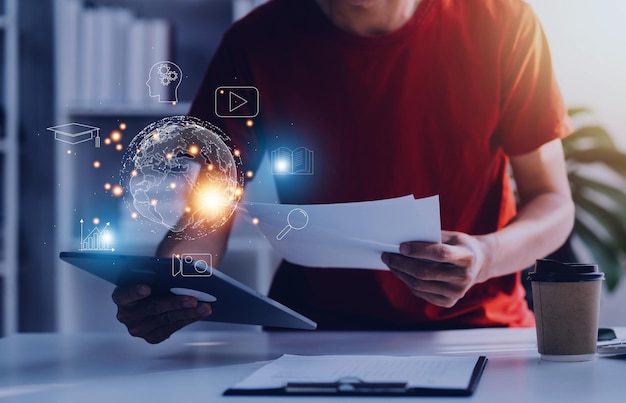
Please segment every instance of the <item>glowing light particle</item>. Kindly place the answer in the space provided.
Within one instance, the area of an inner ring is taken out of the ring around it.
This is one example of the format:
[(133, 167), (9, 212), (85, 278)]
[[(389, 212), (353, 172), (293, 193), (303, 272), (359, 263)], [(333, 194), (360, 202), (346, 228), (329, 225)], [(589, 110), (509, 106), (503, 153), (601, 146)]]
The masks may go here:
[(93, 162), (93, 167), (97, 169), (98, 168), (100, 168), (101, 164), (100, 162), (96, 160), (96, 161)]
[(132, 170), (131, 172), (131, 176), (134, 177), (136, 177), (138, 175), (138, 171), (136, 170)]
[(120, 130), (126, 130), (127, 126), (128, 125), (124, 122), (121, 122), (119, 126)]
[(130, 215), (132, 219), (136, 220), (138, 217), (138, 216), (137, 212), (132, 212), (131, 215)]
[(193, 144), (189, 147), (189, 152), (193, 155), (197, 155), (199, 153), (199, 149), (197, 145)]
[(92, 220), (92, 223), (95, 225), (99, 225), (100, 223), (100, 219), (98, 217), (94, 217)]
[(71, 151), (69, 148), (67, 151), (68, 156), (70, 153), (71, 155)]
[(110, 232), (108, 231), (104, 231), (102, 234), (102, 241), (106, 244), (110, 244), (112, 240), (112, 236)]
[(107, 138), (104, 139), (104, 144), (106, 145), (110, 145), (111, 143), (111, 139), (107, 137)]
[(235, 149), (233, 153), (234, 156), (239, 157), (240, 155), (240, 150), (236, 149)]
[(251, 178), (252, 178), (254, 174), (253, 171), (250, 170), (246, 172), (246, 177)]
[(115, 130), (111, 132), (110, 136), (111, 140), (115, 142), (119, 142), (122, 138), (122, 135), (120, 131)]
[(252, 218), (252, 221), (251, 221), (253, 225), (257, 225), (259, 223), (259, 219), (256, 217)]
[(112, 189), (112, 195), (116, 197), (118, 197), (122, 196), (124, 191), (122, 186), (120, 185), (114, 185)]
[(111, 184), (109, 183), (105, 183), (104, 185), (104, 189), (106, 190), (110, 190), (111, 188)]
[(254, 124), (253, 120), (252, 119), (248, 119), (246, 122), (246, 126), (248, 127), (252, 127)]
[(288, 172), (289, 165), (287, 161), (284, 159), (277, 159), (275, 163), (275, 171), (278, 172)]
[(191, 211), (191, 209), (188, 205), (185, 209), (185, 212), (190, 213)]
[(122, 151), (123, 147), (122, 144), (117, 144), (115, 148), (116, 148), (117, 151)]
[(208, 170), (211, 171), (214, 169), (213, 165), (211, 164), (210, 163), (207, 167)]
[(152, 206), (156, 206), (158, 202), (156, 199), (152, 199), (150, 202), (151, 207)]
[(166, 158), (167, 160), (171, 160), (173, 158), (173, 154), (171, 153), (166, 153)]
[(169, 185), (170, 190), (171, 189), (175, 189), (177, 185), (176, 184), (175, 182), (171, 182)]

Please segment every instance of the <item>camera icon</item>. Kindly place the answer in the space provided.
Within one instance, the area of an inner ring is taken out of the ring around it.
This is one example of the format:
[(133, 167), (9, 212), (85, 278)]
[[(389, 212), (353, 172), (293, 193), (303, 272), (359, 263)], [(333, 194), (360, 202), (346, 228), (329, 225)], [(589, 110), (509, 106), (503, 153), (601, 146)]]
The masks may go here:
[(180, 275), (183, 277), (208, 277), (212, 276), (212, 254), (186, 253), (181, 254), (173, 254), (171, 260), (172, 277)]

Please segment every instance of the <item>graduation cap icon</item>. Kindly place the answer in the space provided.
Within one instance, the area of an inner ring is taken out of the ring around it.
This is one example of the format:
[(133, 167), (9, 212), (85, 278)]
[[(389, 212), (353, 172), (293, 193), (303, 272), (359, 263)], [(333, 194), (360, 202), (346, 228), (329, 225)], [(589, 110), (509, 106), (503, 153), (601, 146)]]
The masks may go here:
[(74, 145), (88, 141), (95, 138), (95, 147), (100, 149), (100, 128), (79, 123), (70, 123), (67, 124), (46, 128), (55, 133), (55, 140)]

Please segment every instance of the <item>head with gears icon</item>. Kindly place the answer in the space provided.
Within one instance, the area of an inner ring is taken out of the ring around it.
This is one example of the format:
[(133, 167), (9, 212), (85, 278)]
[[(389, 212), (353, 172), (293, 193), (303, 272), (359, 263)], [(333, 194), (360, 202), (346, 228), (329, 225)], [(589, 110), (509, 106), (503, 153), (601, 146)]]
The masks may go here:
[(161, 61), (156, 63), (151, 67), (148, 80), (146, 83), (149, 89), (149, 97), (158, 97), (158, 102), (178, 102), (178, 88), (182, 80), (182, 71), (180, 67), (171, 61)]

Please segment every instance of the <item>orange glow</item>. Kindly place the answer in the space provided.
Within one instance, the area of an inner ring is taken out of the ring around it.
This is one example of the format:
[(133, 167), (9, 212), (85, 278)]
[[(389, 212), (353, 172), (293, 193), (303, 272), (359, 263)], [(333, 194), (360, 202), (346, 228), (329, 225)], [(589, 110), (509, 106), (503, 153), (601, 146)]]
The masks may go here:
[(112, 189), (112, 195), (116, 197), (120, 197), (123, 193), (123, 187), (119, 185), (115, 185)]
[(123, 147), (122, 144), (117, 144), (115, 148), (116, 148), (117, 151), (122, 151)]
[(252, 127), (254, 124), (253, 120), (252, 119), (248, 119), (246, 122), (246, 126), (248, 127)]
[(167, 160), (171, 160), (173, 158), (173, 154), (171, 153), (166, 153), (166, 158)]
[(110, 190), (111, 188), (111, 184), (109, 183), (105, 183), (104, 185), (104, 189), (106, 190)]
[(233, 156), (239, 157), (240, 155), (240, 151), (237, 149), (235, 149), (233, 153), (235, 155)]
[(113, 131), (112, 131), (110, 136), (112, 141), (117, 142), (118, 142), (122, 139), (122, 135), (120, 131), (115, 130)]
[(249, 178), (252, 178), (254, 174), (253, 171), (250, 170), (246, 172), (246, 176)]
[(156, 199), (152, 199), (150, 202), (150, 205), (155, 206), (157, 205), (158, 201)]
[(93, 167), (97, 169), (98, 168), (100, 168), (101, 164), (100, 162), (96, 160), (96, 161), (93, 162)]
[(199, 149), (197, 145), (194, 144), (189, 147), (189, 152), (193, 155), (197, 155), (199, 153)]
[(133, 219), (137, 219), (138, 218), (138, 214), (136, 212), (132, 212), (131, 214), (131, 218)]
[(212, 171), (214, 168), (212, 164), (209, 164), (207, 168), (209, 171)]
[(255, 218), (252, 218), (252, 223), (253, 225), (257, 225), (259, 223), (259, 219), (257, 217), (253, 217)]
[(126, 130), (127, 126), (126, 123), (122, 122), (121, 122), (119, 126), (120, 130)]
[(95, 225), (99, 225), (100, 223), (100, 219), (98, 217), (94, 217), (92, 221), (93, 224)]
[(107, 138), (104, 139), (104, 144), (106, 145), (110, 145), (111, 143), (111, 139), (107, 137)]
[(171, 182), (169, 186), (171, 190), (172, 189), (175, 189), (177, 185), (176, 184), (175, 182)]
[(225, 212), (225, 207), (229, 205), (230, 202), (227, 190), (217, 185), (206, 186), (198, 190), (198, 192), (194, 194), (191, 205), (195, 211), (198, 211), (202, 214), (209, 217), (217, 217)]
[(132, 170), (130, 174), (131, 174), (132, 177), (136, 177), (138, 174), (137, 170)]

